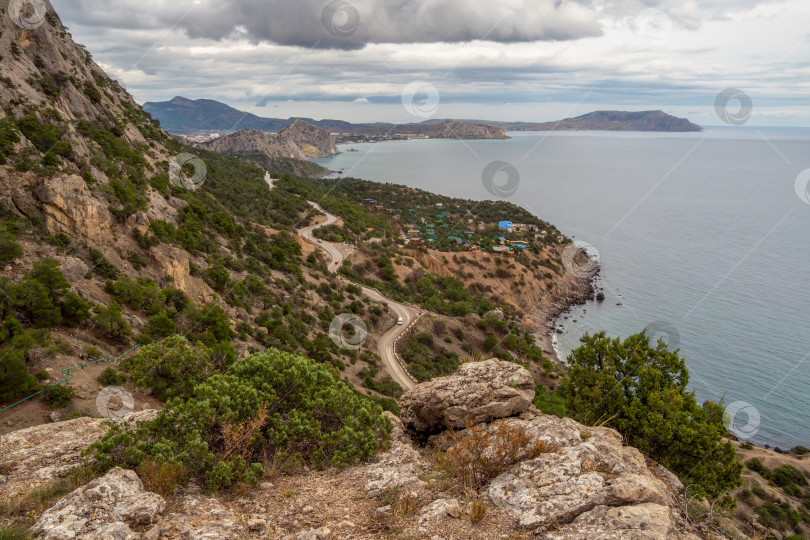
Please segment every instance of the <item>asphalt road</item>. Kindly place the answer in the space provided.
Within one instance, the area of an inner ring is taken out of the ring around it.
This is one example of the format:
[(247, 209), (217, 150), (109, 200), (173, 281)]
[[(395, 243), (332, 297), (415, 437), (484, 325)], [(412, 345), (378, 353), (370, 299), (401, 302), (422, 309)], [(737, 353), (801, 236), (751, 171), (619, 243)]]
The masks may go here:
[[(406, 390), (414, 387), (416, 383), (397, 359), (395, 353), (395, 342), (419, 316), (419, 310), (411, 306), (397, 302), (386, 297), (376, 290), (368, 287), (361, 286), (363, 294), (373, 300), (384, 303), (399, 317), (403, 319), (403, 325), (395, 324), (386, 332), (382, 335), (378, 342), (379, 352), (385, 370), (392, 378)], [(327, 252), (330, 258), (328, 269), (331, 273), (335, 273), (343, 262), (344, 258), (339, 248), (332, 243), (316, 239), (312, 234), (315, 229), (336, 223), (338, 217), (323, 210), (316, 202), (308, 201), (312, 206), (326, 215), (328, 219), (322, 223), (299, 229), (299, 234), (306, 240)]]

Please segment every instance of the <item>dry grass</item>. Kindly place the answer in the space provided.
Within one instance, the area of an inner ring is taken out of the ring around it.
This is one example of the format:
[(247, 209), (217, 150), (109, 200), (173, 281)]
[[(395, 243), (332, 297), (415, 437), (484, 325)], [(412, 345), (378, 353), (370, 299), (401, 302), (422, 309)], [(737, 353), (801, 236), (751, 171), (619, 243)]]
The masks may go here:
[(26, 494), (12, 499), (0, 500), (0, 523), (10, 528), (17, 527), (29, 527), (35, 523), (43, 512), (52, 506), (60, 498), (98, 477), (97, 471), (92, 466), (82, 466), (73, 469), (65, 476), (41, 488), (32, 491)]
[(403, 495), (400, 488), (392, 488), (384, 491), (380, 497), (384, 504), (391, 506), (394, 522), (414, 515), (420, 507), (419, 501), (415, 494), (409, 493)]
[(481, 425), (476, 425), (461, 433), (450, 432), (451, 442), (450, 448), (445, 452), (438, 452), (435, 457), (437, 466), (448, 475), (459, 480), (463, 489), (468, 492), (474, 492), (518, 462), (535, 458), (544, 453), (557, 452), (559, 447), (541, 440), (536, 440), (522, 427), (503, 420), (498, 420), (488, 429)]
[(398, 498), (397, 502), (393, 507), (393, 512), (395, 519), (405, 518), (414, 515), (419, 508), (419, 502), (417, 498), (411, 494), (406, 495)]
[(137, 473), (149, 489), (165, 498), (172, 494), (180, 485), (184, 484), (187, 478), (188, 472), (187, 468), (180, 464), (158, 463), (151, 461), (144, 461), (138, 468)]
[(478, 524), (483, 520), (486, 515), (487, 509), (486, 501), (480, 500), (476, 500), (472, 503), (469, 515), (470, 519), (473, 524)]
[(254, 453), (255, 444), (260, 435), (260, 431), (266, 422), (268, 414), (268, 407), (266, 403), (257, 410), (255, 415), (250, 419), (242, 423), (237, 424), (227, 423), (223, 426), (223, 442), (224, 446), (223, 461), (227, 461), (233, 457), (240, 457), (249, 462)]

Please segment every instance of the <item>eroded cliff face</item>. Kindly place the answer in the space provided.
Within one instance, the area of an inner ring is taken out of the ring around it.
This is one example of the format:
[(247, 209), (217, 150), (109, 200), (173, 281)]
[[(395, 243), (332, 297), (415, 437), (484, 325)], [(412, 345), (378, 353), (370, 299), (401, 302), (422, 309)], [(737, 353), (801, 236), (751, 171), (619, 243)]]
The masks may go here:
[[(367, 464), (341, 470), (307, 471), (267, 476), (255, 489), (207, 496), (195, 485), (184, 486), (167, 500), (148, 490), (133, 471), (116, 469), (68, 495), (40, 515), (32, 529), (35, 538), (110, 538), (111, 531), (123, 538), (369, 538), (389, 538), (395, 531), (404, 537), (485, 539), (500, 538), (690, 540), (698, 538), (688, 527), (679, 507), (682, 485), (670, 472), (646, 461), (636, 449), (622, 445), (621, 435), (608, 428), (588, 428), (574, 421), (546, 415), (531, 406), (521, 382), (528, 379), (528, 372), (512, 363), (490, 360), (468, 365), (453, 376), (420, 385), (404, 396), (401, 403), (406, 424), (390, 414), (394, 426), (389, 447)], [(30, 487), (43, 487), (84, 461), (79, 452), (105, 432), (100, 420), (85, 418), (26, 429), (0, 438), (0, 497), (19, 497)], [(539, 444), (545, 449), (533, 457), (519, 460), (479, 487), (466, 489), (431, 457), (440, 449), (449, 457), (473, 430), (496, 437), (515, 429), (529, 437), (526, 446)], [(412, 419), (432, 417), (431, 430), (456, 422), (465, 412), (484, 421), (459, 432), (441, 432), (431, 437), (428, 447), (418, 445), (414, 438), (426, 424)], [(414, 399), (421, 396), (454, 411), (453, 415), (433, 415)], [(127, 418), (130, 423), (155, 416), (151, 410)], [(512, 392), (503, 381), (517, 380)]]
[(301, 120), (295, 120), (289, 127), (281, 131), (279, 135), (296, 143), (308, 158), (318, 158), (340, 153), (330, 132), (325, 129)]
[(267, 133), (252, 129), (247, 129), (200, 144), (200, 147), (214, 152), (228, 154), (243, 154), (256, 153), (263, 154), (270, 158), (289, 158), (303, 161), (309, 158), (325, 157), (339, 152), (332, 136), (327, 130), (313, 125), (301, 120), (296, 120), (293, 124), (276, 134)]
[[(80, 120), (111, 126), (117, 125), (123, 138), (133, 146), (145, 145), (151, 149), (145, 157), (151, 164), (166, 158), (167, 153), (149, 137), (157, 134), (168, 137), (154, 125), (120, 83), (112, 79), (93, 61), (90, 53), (81, 45), (75, 43), (48, 0), (42, 0), (44, 22), (34, 28), (23, 28), (7, 16), (5, 4), (0, 22), (0, 52), (4, 58), (0, 65), (0, 103), (18, 117), (24, 114), (32, 114), (39, 120), (58, 125), (61, 131), (60, 140), (70, 143), (75, 154), (88, 159), (96, 152), (96, 145), (77, 131), (75, 121)], [(97, 179), (105, 177), (102, 171), (88, 163)], [(22, 148), (31, 147), (31, 142), (24, 140), (19, 144)], [(23, 4), (21, 9), (33, 9), (33, 3)]]
[[(52, 178), (44, 179), (34, 194), (41, 204), (49, 232), (54, 235), (63, 234), (81, 238), (94, 245), (111, 245), (114, 241), (114, 236), (110, 233), (114, 222), (105, 204), (93, 197), (83, 179), (75, 175), (60, 174)], [(131, 222), (135, 226), (135, 219)]]
[(232, 154), (260, 153), (273, 157), (282, 157), (303, 160), (306, 156), (297, 144), (290, 139), (252, 129), (246, 129), (232, 134), (223, 136), (216, 139), (199, 145), (203, 148), (217, 153)]
[(427, 134), (432, 138), (474, 139), (503, 139), (508, 138), (504, 128), (479, 124), (475, 124), (470, 122), (451, 120), (447, 120), (430, 129)]

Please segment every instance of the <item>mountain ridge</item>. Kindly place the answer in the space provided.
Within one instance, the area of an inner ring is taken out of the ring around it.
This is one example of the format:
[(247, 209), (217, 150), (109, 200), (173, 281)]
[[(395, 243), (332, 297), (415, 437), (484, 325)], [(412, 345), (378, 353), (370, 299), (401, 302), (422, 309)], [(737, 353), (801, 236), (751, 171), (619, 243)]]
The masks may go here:
[[(172, 133), (184, 135), (223, 131), (228, 132), (247, 128), (272, 132), (278, 131), (299, 120), (330, 130), (354, 135), (375, 136), (393, 132), (429, 136), (433, 138), (506, 138), (505, 131), (596, 130), (686, 132), (702, 131), (701, 127), (684, 118), (675, 117), (660, 110), (636, 111), (595, 111), (576, 117), (549, 122), (516, 122), (470, 119), (430, 119), (419, 122), (397, 124), (384, 122), (354, 123), (332, 119), (317, 120), (303, 117), (291, 117), (287, 119), (262, 117), (236, 109), (222, 102), (205, 98), (193, 100), (180, 96), (166, 102), (145, 102), (142, 108), (160, 121), (163, 128)], [(503, 131), (494, 131), (486, 128), (497, 128)]]

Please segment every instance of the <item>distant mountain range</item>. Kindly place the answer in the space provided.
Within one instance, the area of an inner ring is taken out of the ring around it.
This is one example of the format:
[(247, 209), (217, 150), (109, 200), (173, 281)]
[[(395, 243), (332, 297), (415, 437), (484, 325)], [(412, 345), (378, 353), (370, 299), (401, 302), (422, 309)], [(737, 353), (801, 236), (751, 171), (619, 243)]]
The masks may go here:
[(685, 119), (672, 116), (659, 110), (635, 112), (615, 111), (597, 111), (574, 118), (542, 123), (433, 119), (418, 123), (399, 124), (383, 123), (352, 123), (332, 119), (316, 120), (309, 118), (265, 118), (238, 110), (218, 101), (207, 99), (193, 100), (178, 96), (167, 102), (146, 102), (142, 108), (160, 121), (162, 128), (171, 133), (181, 135), (198, 135), (212, 132), (227, 133), (248, 129), (270, 132), (277, 132), (289, 126), (296, 120), (302, 120), (330, 131), (348, 134), (361, 139), (388, 137), (402, 134), (435, 138), (506, 138), (505, 131), (594, 130), (690, 132), (703, 131), (701, 127)]

